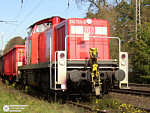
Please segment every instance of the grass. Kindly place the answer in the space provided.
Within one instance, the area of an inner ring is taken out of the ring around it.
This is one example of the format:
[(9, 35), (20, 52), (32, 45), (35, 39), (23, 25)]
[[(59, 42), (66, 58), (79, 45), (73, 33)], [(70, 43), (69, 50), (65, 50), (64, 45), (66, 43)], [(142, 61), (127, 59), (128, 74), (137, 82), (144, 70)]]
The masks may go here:
[[(73, 106), (67, 104), (51, 103), (45, 100), (34, 97), (22, 92), (17, 90), (10, 86), (5, 85), (7, 84), (2, 84), (0, 81), (0, 113), (4, 113), (3, 108), (4, 105), (29, 105), (20, 113), (85, 113), (84, 109)], [(95, 109), (103, 110), (107, 110), (111, 112), (112, 113), (147, 113), (145, 112), (135, 108), (134, 107), (133, 105), (123, 104), (122, 104), (117, 100), (110, 98), (107, 97), (103, 99), (99, 99), (95, 101), (95, 99), (94, 98), (92, 103), (91, 101), (91, 107), (93, 107)]]
[(118, 99), (110, 97), (106, 95), (103, 99), (92, 99), (95, 101), (91, 102), (93, 104), (93, 108), (99, 110), (107, 110), (108, 112), (109, 113), (149, 113), (145, 111), (144, 111), (134, 107), (134, 106), (130, 104), (120, 103), (120, 101)]
[(64, 104), (53, 103), (50, 103), (44, 100), (36, 98), (26, 94), (22, 93), (21, 92), (9, 87), (8, 87), (5, 85), (1, 83), (0, 84), (0, 113), (4, 113), (3, 108), (4, 105), (29, 105), (20, 113), (84, 113), (84, 109), (76, 108), (72, 106), (70, 106), (66, 104), (62, 105)]

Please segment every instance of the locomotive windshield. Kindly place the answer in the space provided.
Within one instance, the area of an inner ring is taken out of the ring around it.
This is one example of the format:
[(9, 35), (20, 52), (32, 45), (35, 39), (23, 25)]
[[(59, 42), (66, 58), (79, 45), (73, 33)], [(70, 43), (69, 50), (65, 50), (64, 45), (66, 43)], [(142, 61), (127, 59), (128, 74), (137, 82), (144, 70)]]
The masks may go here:
[(48, 23), (44, 23), (33, 26), (29, 27), (27, 32), (29, 37), (30, 35), (31, 37), (32, 33), (39, 33), (43, 32), (47, 29), (50, 28), (51, 24), (50, 22), (46, 22)]
[(32, 35), (32, 29), (34, 28), (31, 27), (27, 29), (28, 31), (27, 30), (28, 37)]
[(36, 32), (43, 32), (50, 27), (51, 23), (45, 23), (37, 25)]

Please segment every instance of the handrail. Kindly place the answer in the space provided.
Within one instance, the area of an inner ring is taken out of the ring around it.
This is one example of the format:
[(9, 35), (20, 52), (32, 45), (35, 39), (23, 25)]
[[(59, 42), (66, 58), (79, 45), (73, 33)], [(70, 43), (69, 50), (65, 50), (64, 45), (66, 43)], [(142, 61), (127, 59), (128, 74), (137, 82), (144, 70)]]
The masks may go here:
[[(120, 63), (120, 58), (121, 46), (121, 42), (119, 37), (114, 37), (100, 36), (89, 36), (89, 38), (96, 38), (107, 39), (105, 38), (113, 39), (117, 39), (119, 43), (119, 55), (118, 53), (119, 57), (119, 63)], [(68, 44), (68, 37), (74, 37), (78, 38), (79, 37), (83, 37), (83, 35), (66, 35), (65, 38), (65, 46), (66, 56), (68, 56), (67, 52), (68, 48), (67, 50)], [(70, 58), (70, 60), (71, 60), (71, 59)], [(119, 64), (119, 65), (120, 65), (120, 64)]]
[[(56, 73), (57, 75), (56, 70), (57, 72), (56, 67), (56, 61), (57, 63), (56, 58), (58, 51), (55, 51), (55, 74), (54, 81), (56, 82), (56, 75), (57, 77)], [(55, 90), (56, 88), (56, 83), (55, 84)]]

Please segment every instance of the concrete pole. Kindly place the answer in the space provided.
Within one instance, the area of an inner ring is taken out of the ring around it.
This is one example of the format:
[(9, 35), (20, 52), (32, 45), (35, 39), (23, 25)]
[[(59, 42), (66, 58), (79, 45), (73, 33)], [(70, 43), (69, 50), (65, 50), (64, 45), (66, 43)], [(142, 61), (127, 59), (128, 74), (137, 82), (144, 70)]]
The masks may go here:
[(137, 38), (137, 11), (138, 13), (137, 8), (137, 0), (136, 1), (136, 29), (135, 27), (136, 35), (136, 40)]
[(136, 35), (136, 40), (138, 35), (138, 33), (137, 35), (138, 31), (138, 25), (141, 25), (141, 0), (136, 0), (136, 29), (135, 27)]

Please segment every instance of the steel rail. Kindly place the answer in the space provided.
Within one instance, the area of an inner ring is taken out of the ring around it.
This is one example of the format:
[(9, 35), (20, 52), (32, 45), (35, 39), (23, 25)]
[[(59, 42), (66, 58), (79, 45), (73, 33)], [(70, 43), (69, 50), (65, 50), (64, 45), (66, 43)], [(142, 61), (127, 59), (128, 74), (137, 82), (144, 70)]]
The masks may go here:
[(133, 83), (129, 83), (129, 86), (133, 86), (144, 87), (150, 87), (150, 84), (141, 84)]
[[(129, 94), (141, 96), (145, 96), (149, 97), (150, 95), (150, 91), (134, 90), (132, 89), (111, 89), (110, 92), (121, 93), (125, 94)], [(133, 107), (136, 108), (137, 108), (145, 111), (149, 113), (150, 113), (150, 108), (146, 108), (135, 106)]]
[(140, 95), (145, 96), (150, 96), (150, 91), (141, 90), (127, 89), (112, 89), (109, 91), (119, 93), (130, 94), (139, 95), (142, 96)]
[(99, 113), (107, 113), (109, 112), (105, 110), (95, 109), (91, 108), (91, 106), (85, 105), (78, 103), (70, 101), (65, 102), (68, 104), (69, 104), (79, 107), (83, 108), (91, 112), (92, 112), (96, 113), (94, 112)]

